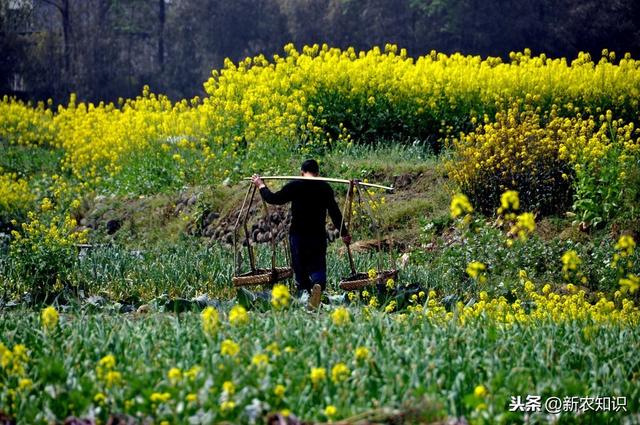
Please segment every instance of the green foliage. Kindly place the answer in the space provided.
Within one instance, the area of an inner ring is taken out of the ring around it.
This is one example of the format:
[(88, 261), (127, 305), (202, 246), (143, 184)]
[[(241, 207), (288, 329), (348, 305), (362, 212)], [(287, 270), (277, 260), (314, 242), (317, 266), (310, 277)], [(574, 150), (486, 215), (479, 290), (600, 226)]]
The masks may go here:
[(76, 261), (78, 253), (77, 244), (86, 241), (86, 231), (75, 232), (76, 221), (68, 216), (62, 221), (57, 216), (51, 217), (46, 214), (38, 219), (33, 213), (29, 213), (29, 221), (23, 224), (20, 231), (12, 230), (13, 240), (10, 245), (8, 262), (8, 266), (11, 273), (9, 277), (15, 286), (5, 286), (5, 291), (13, 290), (13, 295), (29, 292), (31, 296), (31, 301), (39, 303), (45, 301), (69, 285), (71, 270)]
[(586, 222), (596, 227), (615, 220), (634, 220), (640, 216), (640, 210), (637, 205), (640, 200), (640, 155), (629, 157), (618, 144), (613, 144), (612, 148), (603, 156), (595, 161), (576, 168), (576, 175), (575, 184), (576, 190), (573, 207), (578, 216), (578, 221)]
[[(535, 235), (524, 241), (507, 237), (504, 231), (478, 220), (468, 230), (446, 234), (442, 237), (435, 232), (439, 226), (435, 223), (427, 223), (423, 228), (423, 246), (429, 243), (443, 248), (436, 250), (415, 249), (412, 253), (411, 260), (419, 265), (420, 273), (441, 276), (436, 287), (442, 289), (446, 294), (455, 295), (457, 299), (465, 300), (478, 296), (479, 291), (483, 290), (494, 296), (504, 296), (508, 299), (513, 299), (512, 291), (522, 286), (521, 270), (526, 271), (526, 279), (532, 281), (540, 288), (546, 283), (550, 283), (554, 286), (560, 286), (564, 283), (561, 258), (566, 251), (575, 250), (583, 262), (583, 273), (587, 281), (582, 284), (587, 290), (594, 293), (598, 291), (611, 292), (619, 288), (615, 267), (611, 267), (615, 252), (614, 247), (615, 241), (605, 234), (583, 243), (578, 243), (557, 238), (547, 241)], [(478, 261), (486, 265), (488, 280), (485, 284), (481, 284), (467, 275), (466, 268), (472, 261)], [(640, 259), (640, 255), (636, 251), (630, 260), (632, 264)]]
[[(534, 326), (498, 326), (482, 319), (464, 326), (440, 326), (425, 320), (396, 320), (394, 315), (375, 313), (368, 315), (351, 308), (352, 321), (343, 327), (334, 326), (328, 313), (310, 317), (306, 311), (295, 308), (286, 312), (251, 313), (251, 323), (240, 328), (227, 325), (224, 308), (221, 327), (215, 336), (204, 334), (198, 315), (189, 313), (178, 316), (153, 314), (133, 319), (108, 315), (64, 315), (54, 332), (43, 333), (37, 316), (25, 310), (6, 314), (0, 320), (0, 334), (9, 336), (6, 345), (24, 344), (30, 353), (25, 373), (34, 383), (17, 394), (19, 402), (10, 412), (26, 423), (38, 423), (46, 412), (59, 421), (71, 415), (85, 417), (91, 405), (96, 418), (106, 422), (110, 413), (118, 412), (159, 422), (166, 419), (178, 424), (194, 417), (216, 422), (250, 423), (248, 407), (254, 398), (269, 405), (264, 413), (286, 409), (306, 420), (325, 420), (324, 408), (335, 404), (340, 419), (372, 410), (372, 399), (389, 408), (420, 410), (431, 419), (462, 416), (480, 423), (512, 423), (523, 420), (522, 412), (507, 412), (510, 396), (532, 394), (561, 397), (590, 394), (626, 395), (628, 412), (637, 412), (640, 395), (637, 375), (623, 372), (634, 370), (640, 334), (635, 327), (599, 326), (587, 322), (541, 323)], [(587, 413), (583, 415), (561, 414), (562, 423), (620, 423), (621, 413)], [(122, 377), (109, 387), (97, 376), (100, 360), (110, 354), (114, 356), (114, 368)], [(341, 361), (351, 371), (347, 380), (338, 384), (331, 380), (331, 368)], [(227, 338), (243, 347), (235, 358), (221, 356), (220, 346)], [(313, 366), (327, 369), (327, 379), (314, 388), (308, 377)], [(265, 352), (268, 362), (263, 368), (250, 364), (253, 355)], [(368, 348), (370, 359), (357, 361), (353, 353), (358, 346)], [(152, 393), (169, 393), (167, 402), (151, 403)], [(223, 382), (232, 381), (236, 391), (223, 398)], [(168, 376), (170, 368), (179, 368), (183, 376), (174, 382)], [(235, 408), (222, 413), (221, 400), (234, 400)], [(278, 398), (273, 391), (277, 384), (285, 385), (284, 397)], [(531, 424), (546, 423), (545, 416), (531, 415)], [(194, 366), (202, 368), (191, 379), (183, 375)], [(7, 399), (7, 386), (0, 386), (0, 398)], [(487, 393), (476, 396), (476, 386), (484, 386)], [(471, 396), (482, 398), (485, 409), (480, 408)], [(185, 401), (190, 393), (197, 394), (196, 403)]]

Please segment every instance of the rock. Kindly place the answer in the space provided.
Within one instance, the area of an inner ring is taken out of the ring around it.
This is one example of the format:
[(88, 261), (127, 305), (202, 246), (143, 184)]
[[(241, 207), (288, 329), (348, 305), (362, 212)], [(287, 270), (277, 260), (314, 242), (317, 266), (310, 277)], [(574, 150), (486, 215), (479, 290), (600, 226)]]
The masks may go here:
[(196, 195), (192, 195), (187, 201), (187, 206), (191, 206), (195, 204), (197, 200), (197, 199)]
[(207, 237), (208, 237), (212, 236), (215, 232), (215, 227), (212, 225), (214, 224), (209, 224), (205, 229), (203, 232), (203, 235)]
[(205, 219), (205, 223), (209, 224), (218, 219), (220, 215), (220, 214), (216, 212), (210, 212)]
[(121, 227), (122, 226), (122, 222), (120, 220), (116, 219), (110, 219), (106, 224), (106, 226), (107, 234), (111, 235), (118, 231)]
[(138, 423), (137, 419), (131, 416), (123, 414), (112, 414), (108, 419), (106, 425), (133, 425), (138, 424)]
[(136, 311), (139, 314), (145, 314), (150, 312), (151, 310), (151, 308), (149, 304), (141, 304)]
[(409, 174), (405, 174), (403, 175), (394, 177), (394, 188), (400, 189), (409, 186), (413, 181), (413, 176)]
[(72, 417), (67, 417), (64, 422), (64, 425), (95, 425), (95, 421), (91, 419), (79, 418), (71, 416)]
[(400, 257), (399, 266), (401, 268), (405, 268), (407, 265), (410, 259), (410, 255), (409, 253), (405, 253)]

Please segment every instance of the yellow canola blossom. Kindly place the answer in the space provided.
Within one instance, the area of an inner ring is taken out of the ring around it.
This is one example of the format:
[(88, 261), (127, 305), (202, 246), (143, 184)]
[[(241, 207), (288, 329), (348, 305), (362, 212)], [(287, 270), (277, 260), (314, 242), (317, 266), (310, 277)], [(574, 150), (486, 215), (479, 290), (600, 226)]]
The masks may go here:
[(240, 326), (248, 324), (250, 320), (247, 310), (241, 305), (238, 304), (233, 306), (229, 313), (229, 320), (230, 324), (236, 326)]
[(219, 313), (214, 307), (208, 306), (202, 311), (201, 315), (201, 319), (202, 327), (204, 332), (210, 335), (214, 335), (219, 327)]
[(457, 194), (453, 196), (450, 206), (450, 210), (451, 216), (454, 220), (459, 217), (473, 212), (473, 208), (469, 200), (466, 195), (462, 194)]
[(550, 321), (556, 323), (579, 321), (590, 321), (597, 324), (626, 325), (637, 326), (640, 322), (640, 309), (629, 299), (623, 299), (618, 302), (611, 301), (602, 296), (594, 303), (590, 302), (585, 291), (576, 289), (567, 294), (553, 293), (546, 284), (540, 293), (534, 292), (531, 287), (525, 294), (529, 307), (525, 307), (524, 300), (519, 298), (510, 303), (504, 296), (491, 299), (485, 296), (475, 303), (470, 305), (459, 303), (455, 309), (448, 312), (440, 302), (433, 300), (429, 301), (426, 311), (414, 310), (416, 314), (423, 314), (428, 319), (438, 323), (454, 320), (463, 325), (479, 319), (490, 320), (499, 324), (511, 324), (515, 323), (530, 324)]
[[(407, 56), (406, 50), (391, 45), (364, 50), (330, 48), (327, 44), (306, 46), (299, 50), (290, 44), (284, 47), (284, 54), (270, 58), (260, 55), (235, 63), (226, 59), (223, 69), (214, 71), (204, 85), (206, 97), (174, 102), (145, 88), (140, 96), (114, 104), (79, 102), (73, 94), (67, 105), (54, 108), (49, 104), (32, 105), (5, 97), (0, 102), (0, 140), (25, 146), (46, 145), (61, 148), (64, 153), (63, 166), (82, 181), (94, 183), (116, 176), (139, 157), (166, 163), (186, 176), (195, 173), (224, 178), (233, 173), (241, 158), (252, 158), (266, 165), (270, 152), (287, 151), (300, 146), (305, 154), (313, 148), (349, 142), (358, 132), (344, 116), (377, 117), (383, 113), (392, 117), (391, 122), (402, 122), (409, 138), (442, 127), (444, 137), (451, 132), (460, 115), (471, 116), (472, 122), (484, 121), (477, 111), (496, 112), (512, 101), (522, 98), (535, 110), (557, 108), (548, 117), (557, 136), (547, 137), (538, 125), (527, 125), (515, 135), (503, 123), (522, 121), (518, 110), (496, 118), (501, 125), (493, 127), (487, 122), (466, 137), (484, 147), (467, 152), (468, 140), (457, 141), (467, 161), (452, 174), (456, 180), (467, 181), (479, 170), (498, 167), (502, 170), (535, 166), (535, 161), (527, 160), (550, 152), (570, 159), (582, 153), (600, 155), (607, 151), (606, 131), (601, 131), (601, 123), (611, 125), (617, 121), (611, 117), (639, 109), (640, 65), (628, 55), (618, 61), (603, 59), (595, 64), (586, 53), (571, 61), (531, 55), (529, 51), (513, 53), (507, 63), (498, 58), (435, 53), (413, 58)], [(574, 115), (576, 107), (595, 117), (593, 121), (559, 118)], [(602, 99), (615, 99), (615, 111), (606, 111)], [(507, 140), (513, 142), (507, 151), (499, 152)], [(626, 135), (631, 129), (622, 129), (623, 139), (631, 141)]]
[(58, 324), (59, 319), (59, 315), (57, 311), (54, 306), (49, 306), (42, 310), (41, 315), (41, 319), (42, 325), (45, 330), (50, 331), (56, 328)]
[(272, 290), (271, 299), (271, 303), (274, 309), (279, 310), (284, 308), (288, 306), (291, 298), (289, 291), (286, 285), (280, 284), (276, 284)]
[(13, 216), (16, 212), (21, 211), (33, 203), (35, 197), (32, 193), (28, 183), (25, 179), (19, 178), (16, 173), (2, 173), (2, 169), (0, 166), (0, 219), (4, 215), (8, 216)]
[(350, 319), (350, 315), (348, 310), (344, 307), (337, 307), (331, 314), (331, 318), (334, 325), (339, 326), (345, 325), (345, 324), (349, 323)]

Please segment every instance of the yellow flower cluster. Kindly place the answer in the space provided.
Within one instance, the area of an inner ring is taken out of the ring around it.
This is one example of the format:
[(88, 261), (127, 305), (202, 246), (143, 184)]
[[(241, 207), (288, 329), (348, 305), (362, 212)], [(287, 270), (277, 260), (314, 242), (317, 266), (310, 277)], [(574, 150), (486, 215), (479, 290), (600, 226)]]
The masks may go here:
[(4, 140), (11, 144), (30, 146), (50, 145), (54, 141), (57, 131), (53, 123), (53, 114), (50, 108), (42, 102), (38, 102), (36, 106), (11, 98), (5, 95), (0, 103), (0, 142)]
[(234, 394), (236, 389), (235, 384), (231, 381), (224, 381), (222, 387), (222, 391), (228, 395), (230, 395)]
[(201, 317), (202, 327), (204, 332), (210, 335), (214, 335), (219, 327), (219, 314), (217, 310), (211, 306), (207, 306), (201, 313)]
[(0, 367), (7, 373), (18, 376), (24, 376), (26, 370), (26, 366), (28, 362), (28, 352), (26, 346), (22, 344), (15, 344), (12, 351), (1, 342), (0, 343)]
[(619, 282), (623, 292), (627, 292), (634, 293), (640, 288), (640, 277), (633, 274), (628, 274), (626, 278), (621, 278)]
[(263, 353), (257, 353), (252, 357), (251, 364), (260, 368), (267, 366), (269, 362), (269, 358), (267, 354)]
[(575, 277), (581, 277), (579, 267), (582, 263), (582, 261), (575, 250), (568, 250), (563, 254), (561, 258), (562, 264), (562, 268), (563, 276), (565, 280), (571, 280)]
[(361, 361), (368, 360), (370, 356), (370, 352), (368, 348), (363, 346), (358, 346), (360, 347), (357, 347), (354, 353), (354, 358), (355, 356), (356, 361)]
[[(427, 318), (437, 323), (455, 320), (462, 324), (482, 318), (505, 324), (518, 323), (531, 323), (549, 321), (557, 323), (580, 320), (590, 321), (601, 324), (628, 324), (636, 326), (640, 323), (640, 311), (630, 299), (623, 299), (617, 304), (601, 294), (599, 299), (594, 303), (589, 302), (586, 291), (574, 289), (567, 294), (552, 293), (547, 286), (540, 293), (534, 292), (534, 285), (529, 285), (525, 290), (521, 297), (511, 303), (503, 296), (491, 299), (484, 291), (480, 295), (480, 300), (472, 305), (465, 305), (460, 302), (453, 311), (447, 311), (442, 304), (435, 300), (430, 300), (424, 313), (419, 309), (411, 310), (415, 313), (422, 314)], [(525, 298), (534, 307), (527, 309), (524, 302)]]
[(115, 355), (109, 354), (100, 359), (96, 368), (96, 375), (99, 380), (104, 383), (107, 387), (111, 387), (117, 385), (121, 381), (122, 377), (121, 373), (115, 370), (116, 362)]
[(52, 331), (57, 327), (59, 319), (59, 315), (57, 311), (53, 306), (49, 306), (42, 310), (41, 315), (41, 320), (43, 328), (47, 331)]
[(473, 212), (473, 208), (469, 200), (466, 195), (462, 194), (457, 194), (452, 197), (450, 208), (451, 218), (455, 219), (461, 216), (469, 214)]
[(320, 383), (326, 379), (326, 369), (321, 367), (319, 368), (315, 368), (315, 367), (311, 369), (310, 374), (310, 378), (314, 386), (316, 386)]
[(350, 373), (349, 369), (345, 363), (340, 362), (333, 366), (331, 373), (332, 381), (335, 383), (339, 383), (348, 379)]
[(486, 272), (485, 274), (486, 269), (486, 265), (481, 262), (475, 261), (469, 263), (466, 269), (467, 274), (473, 279), (478, 281), (480, 283), (485, 283), (487, 279)]
[[(612, 263), (612, 267), (618, 267), (620, 261), (627, 259), (632, 256), (636, 248), (636, 244), (632, 236), (628, 235), (624, 235), (619, 238), (618, 242), (614, 246), (616, 252), (614, 254)], [(628, 260), (627, 263), (622, 265), (621, 267), (622, 271), (626, 267), (632, 266)]]
[(509, 234), (517, 235), (520, 240), (525, 241), (535, 230), (535, 217), (533, 213), (522, 213), (516, 217), (515, 224), (511, 228)]
[(230, 324), (236, 326), (240, 326), (248, 324), (250, 319), (248, 314), (246, 310), (243, 306), (239, 305), (234, 305), (229, 313), (229, 320)]
[(174, 384), (178, 383), (182, 378), (183, 376), (181, 369), (176, 367), (171, 367), (173, 368), (170, 368), (167, 374), (167, 377), (170, 382)]
[(54, 222), (48, 225), (40, 221), (34, 212), (28, 212), (28, 222), (21, 224), (22, 233), (15, 230), (11, 232), (14, 239), (12, 243), (12, 249), (31, 249), (35, 251), (43, 245), (49, 247), (68, 248), (87, 241), (87, 237), (88, 231), (86, 230), (76, 232), (77, 221), (70, 216), (66, 216), (60, 226)]
[[(538, 95), (527, 95), (525, 100), (516, 101), (507, 110), (499, 110), (494, 117), (484, 116), (483, 122), (472, 131), (449, 140), (456, 154), (446, 165), (449, 175), (466, 194), (479, 194), (472, 198), (474, 202), (481, 200), (489, 186), (496, 194), (510, 187), (522, 190), (529, 189), (532, 194), (532, 202), (554, 202), (546, 198), (535, 199), (537, 186), (544, 187), (545, 192), (560, 193), (567, 187), (570, 169), (577, 173), (587, 165), (594, 164), (605, 155), (613, 146), (617, 146), (621, 153), (620, 179), (624, 180), (625, 163), (632, 163), (640, 151), (640, 141), (633, 123), (624, 124), (622, 120), (612, 120), (610, 110), (607, 115), (593, 116), (601, 112), (599, 107), (579, 109), (570, 102), (566, 106), (570, 112), (569, 117), (560, 114), (559, 107), (554, 105), (548, 112), (542, 112), (539, 107), (534, 107), (539, 101)], [(501, 214), (511, 205), (502, 201), (497, 213)]]
[(497, 211), (498, 214), (503, 214), (509, 212), (516, 211), (519, 209), (520, 205), (519, 195), (517, 191), (513, 190), (508, 190), (503, 193), (500, 198), (500, 206)]
[(0, 166), (0, 217), (5, 216), (8, 218), (13, 216), (16, 212), (25, 210), (33, 202), (35, 198), (31, 191), (27, 182), (25, 179), (18, 178), (17, 174), (13, 173), (2, 173), (2, 169)]
[(338, 307), (331, 313), (331, 317), (333, 324), (337, 326), (341, 326), (346, 324), (349, 323), (350, 319), (349, 311), (344, 307)]
[(274, 308), (279, 310), (284, 308), (288, 306), (291, 298), (289, 291), (286, 285), (280, 284), (276, 284), (272, 290), (271, 299), (271, 303)]
[[(290, 44), (284, 47), (285, 54), (268, 59), (261, 55), (235, 63), (227, 59), (222, 70), (215, 70), (204, 86), (207, 97), (171, 102), (166, 96), (152, 94), (147, 86), (139, 97), (112, 104), (79, 103), (72, 94), (68, 104), (54, 111), (43, 103), (33, 106), (4, 97), (0, 103), (0, 139), (19, 144), (49, 144), (64, 149), (64, 165), (83, 181), (95, 181), (118, 174), (138, 155), (145, 153), (151, 158), (172, 159), (184, 174), (192, 171), (190, 167), (217, 177), (226, 177), (243, 157), (264, 163), (270, 152), (288, 150), (302, 143), (304, 150), (316, 144), (322, 146), (349, 141), (356, 129), (347, 127), (344, 116), (362, 116), (383, 131), (387, 122), (376, 123), (376, 116), (392, 114), (391, 122), (402, 122), (409, 136), (419, 134), (427, 126), (449, 128), (461, 114), (482, 110), (502, 109), (502, 102), (525, 97), (530, 104), (547, 108), (551, 102), (562, 106), (563, 116), (574, 110), (573, 101), (588, 113), (597, 114), (603, 99), (614, 99), (620, 111), (637, 111), (640, 68), (636, 60), (626, 57), (616, 64), (605, 61), (594, 63), (584, 55), (569, 65), (565, 59), (550, 59), (543, 55), (532, 57), (529, 52), (514, 53), (507, 64), (495, 57), (482, 60), (479, 56), (449, 55), (435, 52), (415, 59), (407, 56), (406, 50), (390, 45), (365, 51), (331, 48), (325, 44), (306, 46), (300, 51)], [(455, 177), (462, 180), (472, 178), (471, 173), (486, 166), (507, 169), (507, 164), (497, 165), (511, 154), (526, 154), (527, 158), (543, 152), (538, 125), (529, 131), (518, 132), (510, 149), (503, 153), (492, 150), (510, 137), (500, 129), (484, 129), (470, 137), (487, 143), (479, 157), (470, 152), (470, 160)], [(505, 140), (493, 141), (494, 136)]]
[(239, 345), (233, 341), (229, 339), (226, 339), (222, 341), (220, 350), (221, 354), (221, 355), (226, 356), (234, 357), (239, 353), (240, 349)]
[(160, 403), (165, 403), (171, 399), (171, 394), (167, 392), (159, 393), (160, 392), (155, 392), (150, 395), (150, 401), (157, 404)]

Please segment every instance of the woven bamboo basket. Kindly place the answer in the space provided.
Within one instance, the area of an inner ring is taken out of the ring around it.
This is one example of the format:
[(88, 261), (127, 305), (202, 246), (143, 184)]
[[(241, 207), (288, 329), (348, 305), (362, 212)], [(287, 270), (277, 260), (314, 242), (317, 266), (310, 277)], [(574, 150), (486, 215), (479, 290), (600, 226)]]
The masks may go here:
[(232, 282), (235, 287), (265, 285), (273, 284), (291, 277), (293, 276), (293, 272), (291, 268), (285, 267), (277, 267), (273, 269), (258, 269), (232, 278)]
[(384, 284), (386, 280), (390, 278), (396, 280), (398, 275), (398, 270), (384, 270), (379, 272), (375, 279), (369, 279), (368, 274), (366, 273), (357, 273), (341, 281), (339, 285), (341, 289), (349, 291), (353, 290), (357, 290), (362, 288), (380, 283)]

